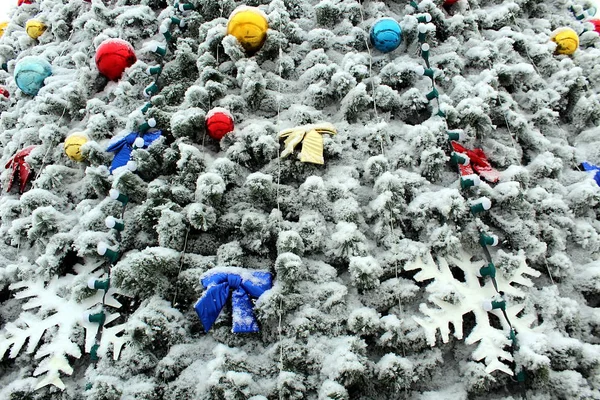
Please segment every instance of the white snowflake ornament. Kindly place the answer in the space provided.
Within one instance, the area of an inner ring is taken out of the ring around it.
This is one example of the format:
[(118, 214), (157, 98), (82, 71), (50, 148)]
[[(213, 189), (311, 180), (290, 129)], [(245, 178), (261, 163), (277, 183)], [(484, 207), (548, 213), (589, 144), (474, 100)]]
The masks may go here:
[[(471, 261), (471, 257), (466, 252), (460, 252), (459, 257), (437, 258), (437, 265), (429, 252), (424, 258), (419, 257), (403, 266), (406, 271), (421, 270), (413, 277), (417, 282), (433, 279), (426, 289), (429, 293), (428, 300), (438, 307), (432, 308), (422, 303), (419, 308), (425, 317), (412, 317), (424, 328), (428, 344), (432, 347), (436, 345), (436, 334), (439, 329), (443, 343), (449, 342), (450, 324), (454, 327), (454, 336), (458, 339), (463, 339), (463, 316), (471, 311), (475, 315), (476, 325), (465, 341), (469, 345), (479, 343), (472, 356), (475, 361), (485, 360), (487, 374), (499, 370), (510, 375), (514, 375), (509, 366), (502, 361), (513, 362), (513, 356), (504, 349), (512, 343), (509, 337), (511, 327), (500, 309), (485, 310), (482, 304), (496, 297), (497, 293), (490, 278), (485, 280), (485, 284), (481, 286), (478, 276), (479, 271), (486, 263), (482, 261)], [(521, 264), (506, 277), (499, 268), (495, 276), (498, 287), (509, 297), (522, 297), (526, 294), (517, 287), (510, 285), (514, 283), (530, 287), (534, 284), (526, 275), (537, 277), (540, 273), (526, 265), (525, 258), (521, 253)], [(504, 308), (513, 328), (519, 333), (529, 331), (535, 317), (528, 315), (517, 317), (524, 307), (521, 303)], [(491, 326), (489, 313), (495, 314), (501, 322), (503, 329), (499, 330)], [(464, 273), (464, 282), (455, 279), (451, 271), (450, 265), (457, 267)]]
[[(86, 312), (102, 303), (103, 297), (106, 305), (118, 309), (122, 305), (114, 298), (115, 290), (110, 288), (104, 297), (104, 291), (98, 291), (92, 296), (80, 301), (75, 300), (71, 290), (78, 275), (99, 276), (103, 271), (98, 269), (101, 263), (87, 265), (76, 265), (74, 269), (77, 275), (70, 274), (60, 277), (54, 277), (46, 284), (40, 281), (21, 281), (10, 286), (11, 290), (23, 289), (15, 294), (15, 298), (28, 300), (23, 306), (24, 310), (16, 321), (7, 323), (0, 333), (0, 358), (4, 356), (9, 349), (9, 358), (16, 358), (27, 340), (26, 354), (35, 353), (35, 359), (42, 359), (32, 375), (41, 377), (35, 389), (49, 385), (53, 385), (64, 391), (65, 387), (60, 374), (72, 375), (73, 370), (66, 356), (80, 358), (82, 354), (80, 347), (73, 339), (78, 329), (85, 328), (85, 351), (90, 352), (100, 325), (82, 321), (82, 315)], [(121, 324), (111, 327), (105, 327), (102, 334), (98, 354), (105, 354), (110, 344), (113, 344), (113, 355), (116, 360), (128, 337), (117, 335), (124, 330), (125, 325)], [(104, 326), (115, 320), (120, 314), (107, 314)], [(49, 339), (37, 348), (41, 339), (46, 331), (52, 332)]]

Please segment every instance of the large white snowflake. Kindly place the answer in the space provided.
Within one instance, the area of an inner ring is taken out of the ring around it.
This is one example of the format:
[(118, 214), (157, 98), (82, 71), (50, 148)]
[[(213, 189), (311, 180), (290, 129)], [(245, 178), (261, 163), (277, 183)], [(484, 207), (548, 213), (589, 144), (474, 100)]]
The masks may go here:
[[(509, 362), (513, 360), (512, 354), (504, 349), (512, 343), (509, 338), (510, 328), (500, 309), (489, 312), (495, 314), (501, 322), (503, 329), (499, 330), (491, 326), (489, 313), (482, 307), (483, 302), (498, 296), (490, 279), (486, 278), (485, 283), (482, 287), (476, 273), (487, 263), (483, 261), (470, 261), (471, 257), (463, 251), (458, 257), (437, 258), (437, 265), (429, 252), (424, 258), (419, 257), (405, 266), (405, 271), (420, 270), (413, 278), (417, 281), (434, 280), (427, 287), (429, 301), (438, 307), (430, 309), (424, 302), (419, 307), (425, 318), (412, 317), (424, 328), (429, 346), (436, 346), (436, 333), (439, 328), (443, 343), (448, 343), (451, 323), (454, 329), (453, 335), (458, 339), (463, 339), (463, 316), (472, 311), (476, 320), (476, 325), (465, 341), (469, 345), (479, 343), (472, 356), (475, 361), (485, 360), (487, 374), (497, 370), (513, 375), (512, 370), (502, 360)], [(526, 265), (523, 255), (519, 266), (506, 275), (498, 268), (495, 275), (499, 290), (504, 291), (506, 298), (524, 297), (525, 293), (515, 284), (531, 287), (533, 283), (526, 275), (537, 277), (540, 273)], [(535, 317), (527, 315), (516, 317), (524, 309), (524, 305), (508, 303), (506, 309), (506, 313), (514, 329), (519, 333), (531, 331), (530, 327)], [(455, 279), (450, 269), (450, 265), (460, 268), (464, 274), (464, 282)]]
[[(35, 359), (42, 359), (32, 375), (40, 377), (36, 389), (52, 384), (62, 390), (66, 389), (59, 373), (71, 375), (73, 371), (66, 356), (78, 358), (82, 355), (79, 345), (75, 342), (78, 330), (85, 327), (85, 340), (84, 351), (89, 353), (95, 342), (95, 338), (100, 324), (82, 321), (84, 313), (91, 310), (97, 311), (104, 295), (104, 291), (98, 291), (92, 296), (80, 301), (75, 300), (71, 290), (78, 276), (91, 277), (99, 277), (102, 272), (99, 264), (77, 265), (73, 268), (77, 275), (69, 274), (65, 276), (52, 278), (47, 284), (41, 281), (21, 281), (10, 286), (10, 290), (20, 290), (14, 296), (19, 299), (29, 299), (23, 306), (24, 310), (16, 321), (7, 323), (0, 335), (0, 359), (9, 351), (9, 358), (16, 358), (27, 340), (26, 353), (30, 354), (35, 351)], [(124, 324), (111, 327), (105, 327), (120, 316), (117, 314), (106, 313), (106, 318), (97, 354), (105, 355), (111, 343), (113, 347), (113, 356), (116, 360), (127, 339), (126, 335), (118, 336), (124, 329)], [(105, 295), (105, 304), (114, 308), (120, 308), (121, 304), (114, 298), (115, 290), (110, 288)], [(38, 345), (44, 333), (49, 330), (50, 335), (38, 349)]]

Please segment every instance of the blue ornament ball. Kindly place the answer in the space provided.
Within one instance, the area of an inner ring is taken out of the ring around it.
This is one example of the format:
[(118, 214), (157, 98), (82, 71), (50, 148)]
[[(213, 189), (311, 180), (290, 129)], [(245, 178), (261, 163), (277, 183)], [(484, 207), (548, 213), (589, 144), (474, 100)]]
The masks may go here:
[(386, 53), (393, 51), (401, 44), (402, 38), (402, 30), (397, 21), (391, 18), (381, 18), (375, 22), (370, 31), (370, 39), (374, 47), (380, 51)]
[(17, 85), (23, 92), (29, 95), (35, 96), (44, 84), (44, 80), (52, 74), (52, 69), (50, 63), (43, 58), (35, 56), (27, 56), (20, 60), (17, 64), (14, 71), (14, 78)]

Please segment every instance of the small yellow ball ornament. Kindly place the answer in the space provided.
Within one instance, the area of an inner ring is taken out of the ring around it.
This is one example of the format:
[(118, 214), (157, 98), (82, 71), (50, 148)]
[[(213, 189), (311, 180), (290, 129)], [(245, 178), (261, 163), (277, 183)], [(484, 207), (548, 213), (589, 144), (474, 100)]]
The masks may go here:
[(5, 30), (8, 26), (9, 22), (5, 21), (4, 22), (0, 22), (0, 37), (2, 37), (5, 31)]
[(559, 54), (571, 55), (578, 49), (579, 45), (579, 36), (573, 29), (564, 27), (565, 28), (559, 28), (552, 33), (551, 40), (557, 44), (556, 53)]
[(81, 152), (81, 146), (86, 143), (87, 143), (88, 139), (84, 136), (79, 134), (75, 134), (70, 136), (65, 140), (64, 149), (66, 154), (71, 160), (79, 162), (83, 161), (85, 158)]
[(27, 21), (26, 26), (26, 31), (29, 36), (33, 39), (37, 39), (38, 38), (45, 32), (47, 28), (46, 24), (39, 20), (35, 19), (32, 19)]
[(234, 10), (230, 16), (227, 27), (227, 33), (235, 37), (245, 50), (252, 53), (258, 51), (263, 45), (267, 35), (268, 25), (266, 15), (259, 9), (255, 7), (242, 6)]

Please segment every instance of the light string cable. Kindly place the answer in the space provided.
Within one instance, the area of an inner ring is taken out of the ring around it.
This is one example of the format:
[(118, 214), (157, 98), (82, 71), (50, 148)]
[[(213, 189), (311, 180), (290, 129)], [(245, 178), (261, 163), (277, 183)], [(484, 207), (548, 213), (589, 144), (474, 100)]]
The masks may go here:
[[(117, 263), (118, 259), (117, 258), (109, 260), (111, 261), (104, 270), (107, 276), (108, 284), (103, 288), (104, 292), (103, 294), (99, 312), (102, 316), (99, 322), (99, 327), (95, 336), (95, 343), (92, 347), (90, 354), (94, 369), (99, 359), (97, 352), (100, 346), (105, 323), (105, 320), (107, 312), (106, 298), (112, 277), (112, 267)], [(121, 211), (120, 220), (123, 221), (124, 215), (127, 207), (127, 203), (122, 203), (122, 207)], [(116, 232), (117, 241), (121, 242), (121, 232), (117, 229)]]
[[(164, 64), (161, 56), (160, 64), (159, 67), (149, 67), (147, 70), (148, 73), (155, 76), (153, 82), (143, 90), (144, 96), (149, 98), (159, 92), (158, 80)], [(92, 360), (94, 364), (99, 360), (96, 352), (100, 344), (104, 327), (104, 318), (101, 319), (95, 340), (95, 344), (92, 350)], [(141, 138), (146, 131), (155, 124), (148, 121), (142, 124), (138, 127), (138, 137)], [(103, 296), (101, 308), (101, 313), (105, 315), (105, 299), (108, 289), (107, 287)], [(109, 283), (111, 279), (112, 265), (117, 262), (117, 259), (112, 260), (107, 272)], [(123, 219), (127, 205), (127, 203), (123, 203), (121, 215), (121, 221)], [(145, 113), (150, 108), (151, 104), (149, 102), (142, 108), (142, 113)], [(165, 33), (165, 32), (161, 25), (161, 31), (167, 40), (168, 43), (169, 38)], [(121, 236), (120, 232), (117, 229), (117, 239), (120, 243)]]
[[(485, 238), (489, 238), (482, 230), (483, 223), (477, 214), (471, 207), (473, 217), (477, 224), (477, 228), (480, 234), (479, 244), (481, 245), (485, 258), (489, 263), (487, 268), (493, 269), (493, 274), (489, 275), (491, 279), (494, 289), (498, 295), (502, 298), (502, 302), (497, 302), (497, 305), (500, 309), (510, 329), (509, 338), (513, 344), (513, 349), (516, 345), (516, 333), (505, 309), (504, 292), (499, 289), (495, 277), (495, 267), (493, 263), (492, 258), (487, 247), (489, 245)], [(429, 101), (437, 98), (438, 111), (437, 116), (440, 116), (444, 122), (445, 128), (448, 135), (448, 150), (452, 148), (450, 144), (452, 140), (460, 140), (460, 136), (449, 130), (445, 113), (441, 109), (441, 103), (439, 100), (439, 94), (435, 87), (435, 76), (429, 64), (429, 54), (430, 46), (425, 41), (425, 35), (419, 35), (419, 40), (421, 43), (421, 54), (429, 71), (423, 73), (430, 78), (432, 90), (427, 97)], [(457, 168), (460, 175), (460, 170), (457, 162)], [(473, 184), (465, 187), (477, 186)], [(497, 239), (491, 241), (497, 243)], [(477, 195), (480, 189), (477, 188)], [(461, 187), (462, 185), (462, 177), (461, 179)]]
[[(146, 70), (149, 75), (154, 76), (153, 82), (143, 90), (143, 95), (149, 99), (160, 91), (159, 81), (164, 65), (164, 57), (167, 51), (169, 42), (173, 39), (169, 29), (171, 24), (175, 22), (178, 26), (183, 27), (183, 21), (174, 16), (167, 20), (163, 21), (160, 26), (159, 31), (164, 37), (167, 43), (164, 49), (157, 45), (153, 52), (160, 57), (159, 66), (150, 67)], [(108, 283), (104, 289), (100, 312), (96, 314), (96, 318), (95, 322), (99, 322), (99, 327), (95, 337), (95, 342), (90, 353), (94, 368), (99, 358), (97, 352), (101, 342), (106, 318), (106, 305), (105, 300), (110, 284), (112, 268), (118, 261), (121, 253), (117, 253), (114, 257), (110, 259), (110, 263), (105, 272), (107, 275)], [(138, 126), (138, 138), (142, 138), (145, 132), (156, 125), (156, 121), (151, 118)], [(185, 253), (188, 241), (189, 227), (186, 232), (183, 248), (179, 258), (179, 270), (178, 275), (182, 268)], [(128, 200), (122, 201), (118, 199), (122, 195), (117, 192), (117, 200), (122, 202), (122, 208), (120, 218), (122, 222), (128, 204)], [(175, 3), (174, 10), (186, 11), (194, 8), (191, 4), (185, 4), (179, 5)], [(142, 114), (145, 114), (152, 106), (150, 99), (141, 109)], [(121, 235), (120, 230), (115, 228), (117, 241), (121, 243)], [(175, 304), (178, 291), (176, 287), (173, 300), (173, 306)]]
[[(510, 138), (514, 149), (517, 151), (515, 138), (511, 130), (507, 115), (510, 106), (506, 107), (502, 102), (502, 96), (499, 94), (498, 99)], [(500, 308), (510, 328), (510, 338), (513, 344), (511, 347), (511, 354), (518, 348), (518, 342), (516, 337), (517, 332), (513, 327), (504, 308)], [(527, 43), (524, 43), (526, 55), (537, 74), (541, 77), (539, 69), (529, 53)], [(482, 239), (480, 239), (480, 244), (482, 247), (489, 263), (493, 265), (491, 257), (486, 245)], [(517, 376), (516, 382), (520, 382), (524, 380), (523, 369), (513, 360), (515, 363), (515, 372), (519, 369), (521, 370)], [(556, 286), (547, 262), (546, 257), (544, 257), (545, 266), (552, 285)], [(480, 40), (484, 40), (483, 34), (481, 32), (479, 24), (476, 20), (475, 23), (475, 27)], [(511, 14), (512, 19), (521, 34), (523, 30), (519, 25), (513, 12)], [(470, 16), (472, 16), (473, 12), (468, 1), (467, 3), (467, 11)], [(480, 237), (483, 238), (485, 234), (481, 230), (480, 226), (479, 224), (480, 233)], [(493, 282), (497, 291), (498, 289), (494, 278)], [(555, 120), (552, 120), (558, 129), (559, 127)], [(507, 93), (505, 90), (501, 93)], [(514, 382), (516, 380), (511, 377)]]

